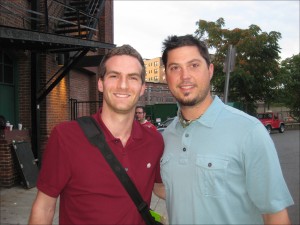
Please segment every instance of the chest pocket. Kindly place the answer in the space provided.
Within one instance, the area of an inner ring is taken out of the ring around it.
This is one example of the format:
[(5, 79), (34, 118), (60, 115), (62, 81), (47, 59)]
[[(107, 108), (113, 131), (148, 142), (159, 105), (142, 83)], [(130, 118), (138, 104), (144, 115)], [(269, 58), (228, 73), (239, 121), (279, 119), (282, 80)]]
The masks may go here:
[(200, 190), (200, 193), (203, 195), (215, 197), (223, 197), (226, 192), (226, 182), (227, 168), (229, 161), (225, 159), (222, 159), (210, 157), (202, 157), (198, 156), (196, 159), (197, 173), (197, 177)]

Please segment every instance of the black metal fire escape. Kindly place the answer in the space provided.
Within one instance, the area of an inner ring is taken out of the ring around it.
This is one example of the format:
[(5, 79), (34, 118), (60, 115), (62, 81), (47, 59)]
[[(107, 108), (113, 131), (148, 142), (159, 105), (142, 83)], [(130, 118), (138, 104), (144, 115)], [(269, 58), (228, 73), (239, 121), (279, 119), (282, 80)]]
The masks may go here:
[[(37, 18), (43, 18), (43, 30), (33, 26), (29, 29), (23, 29), (12, 27), (0, 26), (0, 45), (2, 48), (21, 49), (28, 50), (39, 53), (60, 54), (67, 55), (64, 66), (59, 69), (46, 83), (38, 92), (36, 98), (38, 105), (51, 91), (85, 55), (90, 51), (94, 51), (99, 48), (109, 49), (115, 46), (113, 44), (97, 42), (92, 39), (93, 35), (97, 32), (97, 26), (106, 0), (45, 0), (45, 5), (44, 14), (35, 9), (39, 1), (32, 1), (32, 9), (23, 9), (19, 6), (9, 1), (5, 3), (0, 3), (0, 10), (9, 13), (13, 13), (17, 16), (20, 11), (25, 11), (31, 14), (31, 24), (42, 23)], [(69, 56), (64, 53), (71, 53)], [(26, 23), (26, 18), (24, 19)]]
[[(58, 22), (57, 27), (55, 31), (56, 34), (68, 36), (73, 38), (77, 38), (85, 40), (91, 40), (95, 32), (97, 32), (96, 28), (104, 6), (105, 0), (70, 0), (68, 6), (58, 1), (56, 1), (64, 6), (64, 11), (62, 19)], [(68, 73), (89, 51), (94, 50), (90, 45), (89, 47), (72, 47), (61, 49), (60, 48), (50, 50), (53, 52), (59, 53), (72, 52), (72, 56), (68, 56), (64, 55), (67, 60), (63, 67), (62, 67), (57, 71), (40, 91), (37, 98), (37, 104), (39, 104), (51, 91)], [(104, 47), (109, 48), (113, 47), (113, 45), (107, 45)]]
[[(11, 1), (0, 2), (0, 12), (14, 15), (22, 19), (24, 24), (24, 28), (19, 28), (4, 26), (0, 25), (0, 47), (4, 49), (29, 50), (31, 53), (31, 76), (32, 96), (31, 100), (32, 108), (32, 144), (33, 150), (36, 156), (39, 148), (38, 144), (40, 128), (39, 121), (39, 105), (46, 97), (50, 93), (78, 62), (84, 58), (89, 51), (95, 51), (98, 49), (109, 49), (114, 47), (114, 44), (104, 43), (93, 40), (93, 35), (97, 32), (97, 26), (103, 11), (105, 0), (37, 0), (31, 1), (31, 9), (25, 9)], [(40, 88), (37, 81), (38, 75), (38, 67), (37, 69), (38, 59), (37, 54), (41, 53), (52, 54), (60, 54), (65, 56), (65, 62), (51, 78)], [(43, 12), (37, 8), (44, 2), (44, 8)], [(30, 15), (28, 18), (24, 14)], [(26, 23), (30, 24), (26, 28)]]

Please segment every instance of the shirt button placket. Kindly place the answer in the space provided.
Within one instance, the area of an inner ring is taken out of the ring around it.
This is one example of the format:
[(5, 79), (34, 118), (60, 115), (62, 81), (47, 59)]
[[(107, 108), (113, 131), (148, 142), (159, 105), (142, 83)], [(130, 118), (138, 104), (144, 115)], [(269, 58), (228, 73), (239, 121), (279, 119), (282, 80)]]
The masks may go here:
[(186, 132), (183, 136), (183, 145), (184, 147), (182, 149), (183, 152), (186, 152), (187, 151), (187, 147), (189, 142), (188, 137), (189, 139), (189, 134), (187, 133)]

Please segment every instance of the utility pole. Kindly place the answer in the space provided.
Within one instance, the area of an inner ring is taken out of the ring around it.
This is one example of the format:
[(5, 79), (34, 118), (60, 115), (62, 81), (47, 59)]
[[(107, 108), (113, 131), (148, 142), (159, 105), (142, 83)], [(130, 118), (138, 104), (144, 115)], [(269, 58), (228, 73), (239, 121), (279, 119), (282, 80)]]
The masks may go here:
[(226, 59), (224, 66), (224, 70), (222, 71), (226, 72), (225, 86), (224, 91), (224, 103), (226, 104), (228, 101), (228, 96), (230, 73), (231, 72), (234, 70), (235, 60), (236, 52), (236, 48), (231, 45), (230, 44), (228, 50), (227, 54)]

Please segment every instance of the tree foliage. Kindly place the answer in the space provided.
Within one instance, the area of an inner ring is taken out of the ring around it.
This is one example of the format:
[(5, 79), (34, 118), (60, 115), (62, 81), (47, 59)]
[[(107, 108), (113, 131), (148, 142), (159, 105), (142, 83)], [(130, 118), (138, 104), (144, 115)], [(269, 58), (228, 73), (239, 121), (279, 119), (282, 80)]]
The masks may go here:
[(229, 91), (228, 100), (240, 102), (244, 103), (244, 110), (251, 114), (256, 114), (255, 102), (262, 101), (269, 103), (274, 100), (274, 92), (276, 85), (275, 81), (279, 71), (279, 58), (280, 48), (278, 42), (282, 35), (278, 32), (272, 31), (268, 33), (261, 30), (259, 26), (255, 25), (250, 25), (248, 29), (241, 29), (237, 28), (230, 30), (224, 28), (225, 22), (224, 18), (220, 18), (215, 22), (210, 22), (203, 20), (199, 20), (196, 24), (198, 28), (195, 33), (198, 38), (206, 42), (209, 48), (215, 49), (215, 53), (212, 60), (215, 67), (214, 77), (212, 81), (213, 91), (219, 94), (223, 94), (225, 81), (225, 72), (223, 72), (223, 67), (229, 45), (235, 46), (237, 51), (234, 71), (230, 73)]
[(281, 63), (280, 73), (279, 78), (277, 81), (278, 88), (277, 88), (280, 101), (284, 103), (291, 111), (293, 117), (299, 121), (300, 121), (300, 54), (298, 54), (284, 60)]

